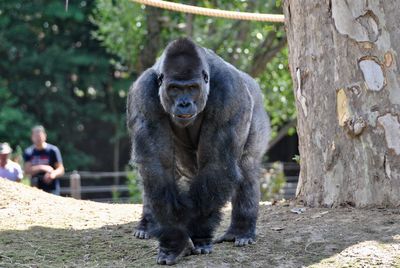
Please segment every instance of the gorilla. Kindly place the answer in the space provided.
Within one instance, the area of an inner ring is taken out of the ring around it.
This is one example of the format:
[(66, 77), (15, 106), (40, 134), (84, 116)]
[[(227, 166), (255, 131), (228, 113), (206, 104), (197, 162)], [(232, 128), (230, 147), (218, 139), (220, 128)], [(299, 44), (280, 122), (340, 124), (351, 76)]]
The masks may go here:
[(131, 86), (127, 103), (127, 122), (132, 142), (132, 162), (137, 166), (143, 187), (143, 213), (134, 235), (139, 238), (148, 238), (153, 235), (159, 242), (157, 263), (170, 265), (176, 263), (178, 257), (190, 254), (207, 254), (212, 252), (213, 234), (221, 218), (221, 209), (228, 201), (232, 201), (232, 213), (230, 226), (223, 236), (213, 242), (232, 241), (237, 247), (254, 243), (260, 193), (258, 178), (262, 156), (266, 152), (270, 130), (269, 118), (263, 108), (263, 98), (259, 87), (255, 80), (245, 73), (240, 71), (208, 49), (199, 46), (189, 39), (181, 38), (170, 43), (155, 64), (144, 72)]

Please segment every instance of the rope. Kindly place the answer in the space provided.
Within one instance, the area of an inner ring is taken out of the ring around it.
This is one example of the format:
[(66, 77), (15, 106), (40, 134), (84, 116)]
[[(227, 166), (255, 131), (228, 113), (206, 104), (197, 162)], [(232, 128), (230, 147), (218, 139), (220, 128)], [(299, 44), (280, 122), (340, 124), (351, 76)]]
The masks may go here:
[(284, 22), (284, 15), (276, 14), (265, 14), (259, 13), (241, 12), (222, 10), (200, 7), (183, 4), (170, 2), (161, 0), (131, 0), (131, 1), (142, 4), (160, 8), (175, 11), (193, 14), (231, 19), (246, 20), (257, 21), (280, 22)]

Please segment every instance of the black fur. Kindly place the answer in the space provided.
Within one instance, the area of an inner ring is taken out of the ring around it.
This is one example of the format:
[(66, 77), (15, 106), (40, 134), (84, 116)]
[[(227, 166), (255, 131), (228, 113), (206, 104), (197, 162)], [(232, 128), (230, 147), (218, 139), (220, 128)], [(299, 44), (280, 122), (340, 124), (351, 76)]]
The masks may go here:
[(220, 220), (220, 209), (231, 199), (233, 207), (231, 224), (225, 235), (216, 241), (234, 241), (237, 246), (254, 243), (259, 197), (259, 167), (261, 159), (266, 150), (269, 133), (269, 120), (263, 108), (261, 92), (256, 82), (249, 76), (226, 62), (209, 50), (198, 46), (188, 39), (179, 39), (168, 46), (159, 60), (139, 77), (130, 90), (127, 109), (128, 123), (132, 139), (132, 160), (137, 164), (144, 188), (144, 206), (143, 217), (135, 234), (139, 238), (154, 236), (159, 240), (160, 246), (157, 262), (161, 264), (173, 264), (178, 257), (189, 251), (194, 254), (211, 253), (213, 233)]

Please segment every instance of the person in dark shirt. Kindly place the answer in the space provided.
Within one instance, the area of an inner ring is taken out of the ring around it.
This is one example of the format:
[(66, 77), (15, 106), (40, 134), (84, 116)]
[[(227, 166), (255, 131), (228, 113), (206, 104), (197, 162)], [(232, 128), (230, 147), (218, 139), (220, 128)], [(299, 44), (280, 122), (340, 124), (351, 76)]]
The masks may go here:
[(31, 137), (33, 144), (24, 151), (24, 156), (25, 166), (24, 164), (25, 173), (31, 175), (31, 185), (50, 193), (60, 195), (60, 183), (57, 178), (64, 174), (64, 168), (60, 151), (57, 147), (46, 142), (47, 137), (46, 132), (43, 126), (35, 126), (32, 130), (32, 135)]

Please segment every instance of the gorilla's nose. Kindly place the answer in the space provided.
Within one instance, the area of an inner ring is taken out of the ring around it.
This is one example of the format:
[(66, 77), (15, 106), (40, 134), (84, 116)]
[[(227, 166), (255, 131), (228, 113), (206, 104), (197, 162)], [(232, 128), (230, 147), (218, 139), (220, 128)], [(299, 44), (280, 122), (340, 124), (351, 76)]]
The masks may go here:
[(177, 103), (176, 109), (174, 114), (178, 117), (187, 119), (192, 117), (196, 112), (195, 106), (192, 100), (182, 100)]
[(193, 102), (184, 100), (180, 102), (179, 101), (178, 107), (181, 108), (187, 108), (191, 106), (193, 104), (191, 103)]

